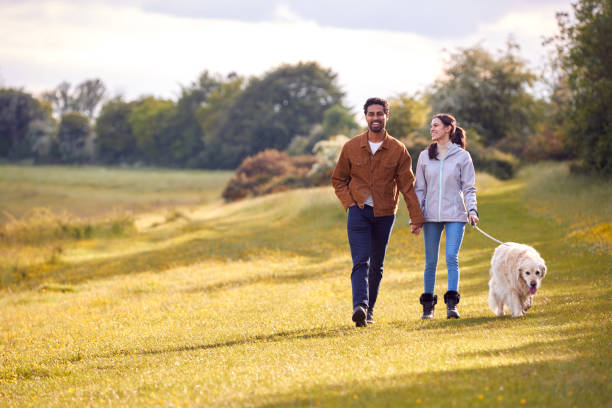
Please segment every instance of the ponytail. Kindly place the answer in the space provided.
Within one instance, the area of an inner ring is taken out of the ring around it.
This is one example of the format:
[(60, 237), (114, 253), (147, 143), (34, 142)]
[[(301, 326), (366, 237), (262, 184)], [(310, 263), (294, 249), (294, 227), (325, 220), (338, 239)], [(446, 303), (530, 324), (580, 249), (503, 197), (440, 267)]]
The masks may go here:
[(456, 126), (455, 130), (451, 136), (450, 138), (451, 142), (458, 145), (462, 148), (465, 149), (466, 145), (466, 133), (464, 129), (458, 126)]

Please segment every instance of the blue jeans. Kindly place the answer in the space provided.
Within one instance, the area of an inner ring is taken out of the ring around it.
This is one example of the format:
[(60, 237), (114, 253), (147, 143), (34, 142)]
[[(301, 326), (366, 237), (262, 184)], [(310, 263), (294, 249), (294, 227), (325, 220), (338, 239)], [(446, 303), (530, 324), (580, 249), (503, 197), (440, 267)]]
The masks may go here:
[(458, 291), (459, 280), (458, 253), (461, 246), (465, 228), (465, 223), (461, 222), (426, 222), (423, 226), (424, 241), (425, 247), (425, 262), (424, 281), (425, 293), (433, 294), (435, 286), (437, 264), (438, 260), (440, 240), (443, 228), (446, 232), (446, 259), (448, 274), (448, 290)]
[(378, 217), (374, 217), (373, 208), (367, 205), (362, 209), (356, 205), (349, 208), (347, 226), (348, 236), (353, 264), (351, 276), (353, 308), (360, 305), (367, 309), (373, 310), (375, 305), (383, 272), (383, 267), (386, 250), (395, 219), (395, 215)]

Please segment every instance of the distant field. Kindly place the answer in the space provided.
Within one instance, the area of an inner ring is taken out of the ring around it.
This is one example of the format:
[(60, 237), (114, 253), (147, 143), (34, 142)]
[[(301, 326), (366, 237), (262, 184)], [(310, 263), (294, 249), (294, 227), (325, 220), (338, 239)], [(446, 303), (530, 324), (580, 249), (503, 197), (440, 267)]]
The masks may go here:
[(45, 207), (56, 213), (67, 212), (71, 215), (89, 217), (115, 212), (131, 211), (136, 212), (149, 211), (159, 208), (184, 205), (200, 205), (209, 203), (213, 200), (220, 200), (220, 194), (233, 173), (226, 171), (195, 171), (155, 169), (151, 168), (131, 169), (96, 167), (40, 166), (18, 166), (0, 165), (0, 223), (6, 221), (8, 216), (5, 212), (18, 218), (34, 207)]
[[(54, 231), (61, 239), (47, 239), (43, 227), (16, 226), (17, 237), (4, 237), (0, 282), (0, 406), (113, 406), (330, 407), (422, 406), (433, 407), (608, 407), (612, 392), (608, 375), (611, 362), (610, 290), (611, 254), (593, 248), (571, 229), (575, 217), (564, 208), (591, 208), (603, 225), (610, 221), (606, 212), (588, 203), (593, 196), (609, 201), (609, 193), (582, 194), (597, 187), (584, 180), (578, 183), (566, 174), (556, 178), (560, 186), (573, 186), (571, 191), (550, 192), (549, 180), (529, 175), (503, 182), (478, 174), (481, 227), (495, 237), (534, 245), (547, 261), (549, 272), (528, 314), (522, 318), (495, 318), (487, 305), (488, 265), (496, 244), (468, 227), (461, 253), (461, 319), (448, 321), (441, 301), (433, 321), (421, 321), (418, 298), (422, 290), (423, 238), (410, 235), (406, 210), (401, 206), (390, 243), (374, 326), (358, 330), (350, 320), (350, 257), (346, 235), (346, 215), (329, 187), (299, 190), (221, 205), (217, 193), (201, 191), (205, 201), (200, 205), (153, 207), (124, 224), (112, 217), (107, 225), (97, 218), (88, 225), (66, 223), (76, 230)], [(96, 197), (106, 204), (114, 188), (129, 198), (130, 186), (147, 176), (119, 173), (116, 185), (100, 176), (99, 195), (89, 195), (89, 205), (99, 208)], [(85, 191), (65, 169), (64, 180), (56, 178), (55, 191)], [(445, 265), (441, 263), (435, 290), (441, 298), (446, 288)], [(539, 168), (535, 173), (557, 172), (553, 164)], [(140, 184), (139, 194), (145, 196), (153, 184)], [(544, 213), (538, 206), (543, 197), (550, 205)]]

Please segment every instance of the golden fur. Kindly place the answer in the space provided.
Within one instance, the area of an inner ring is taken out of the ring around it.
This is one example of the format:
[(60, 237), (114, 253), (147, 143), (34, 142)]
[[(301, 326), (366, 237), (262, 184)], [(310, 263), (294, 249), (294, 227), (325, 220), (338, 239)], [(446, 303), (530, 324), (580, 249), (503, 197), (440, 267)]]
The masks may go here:
[(511, 312), (513, 317), (522, 316), (532, 305), (533, 296), (539, 288), (541, 281), (545, 275), (547, 270), (544, 260), (535, 249), (527, 245), (508, 242), (496, 248), (491, 261), (489, 288), (489, 305), (492, 311), (498, 316), (502, 316), (504, 312), (504, 304)]

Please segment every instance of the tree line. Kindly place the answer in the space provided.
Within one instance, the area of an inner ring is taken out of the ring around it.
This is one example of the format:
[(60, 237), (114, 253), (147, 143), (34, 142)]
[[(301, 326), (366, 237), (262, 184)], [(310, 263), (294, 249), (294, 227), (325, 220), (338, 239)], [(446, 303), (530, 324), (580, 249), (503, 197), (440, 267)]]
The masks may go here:
[(177, 101), (147, 96), (129, 102), (118, 96), (103, 102), (105, 87), (99, 79), (88, 80), (73, 88), (66, 82), (37, 98), (22, 90), (0, 89), (0, 157), (9, 160), (31, 159), (41, 163), (74, 163), (135, 164), (188, 168), (233, 169), (245, 158), (267, 148), (286, 150), (295, 139), (293, 150), (298, 149), (297, 140), (304, 150), (324, 136), (321, 132), (334, 134), (353, 130), (356, 126), (353, 116), (343, 104), (343, 95), (337, 84), (337, 74), (314, 63), (301, 63), (294, 65), (284, 65), (258, 78), (246, 78), (233, 74), (224, 77), (205, 71), (189, 85), (183, 87)]
[[(316, 143), (340, 134), (351, 136), (360, 131), (354, 115), (346, 106), (336, 73), (312, 61), (291, 65), (283, 65), (259, 77), (245, 78), (234, 73), (224, 76), (205, 71), (192, 83), (182, 87), (176, 100), (146, 96), (129, 101), (122, 97), (106, 98), (106, 86), (98, 79), (88, 80), (74, 87), (65, 82), (37, 97), (20, 89), (0, 88), (0, 160), (42, 163), (86, 163), (140, 165), (210, 169), (234, 169), (246, 158), (268, 149), (283, 151), (293, 156), (311, 154)], [(575, 159), (574, 169), (611, 175), (612, 62), (612, 20), (609, 0), (581, 0), (575, 4), (573, 16), (561, 13), (557, 15), (559, 34), (544, 43), (550, 54), (546, 75), (539, 75), (529, 69), (520, 57), (518, 45), (509, 40), (506, 50), (492, 53), (478, 46), (449, 52), (443, 75), (420, 94), (387, 96), (391, 103), (391, 117), (388, 123), (389, 132), (417, 151), (427, 144), (429, 119), (434, 112), (451, 112), (468, 132), (469, 149), (487, 166), (502, 175), (509, 175), (516, 162), (546, 159)], [(535, 83), (548, 90), (543, 97), (534, 96)]]

